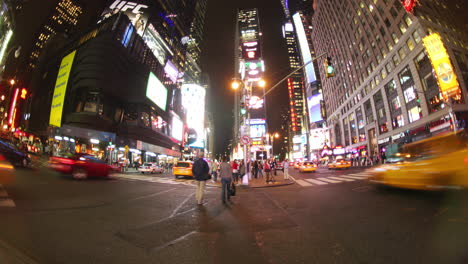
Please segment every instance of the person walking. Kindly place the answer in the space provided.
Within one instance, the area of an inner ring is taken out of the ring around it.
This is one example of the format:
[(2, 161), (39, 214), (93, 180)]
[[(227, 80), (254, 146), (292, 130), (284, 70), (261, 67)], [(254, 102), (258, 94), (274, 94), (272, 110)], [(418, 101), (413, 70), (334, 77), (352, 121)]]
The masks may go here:
[(289, 179), (289, 164), (288, 159), (285, 159), (283, 163), (284, 177), (285, 181), (287, 179)]
[(198, 156), (198, 158), (194, 163), (192, 169), (192, 173), (197, 183), (196, 198), (198, 205), (202, 205), (204, 196), (204, 190), (206, 183), (206, 181), (210, 178), (209, 171), (210, 171), (208, 163), (204, 160), (204, 152), (200, 152)]
[(266, 177), (266, 181), (267, 185), (272, 179), (271, 178), (271, 169), (270, 165), (268, 161), (266, 161), (263, 166)]
[(239, 166), (236, 160), (233, 161), (231, 166), (234, 180), (235, 184), (236, 183), (238, 182), (239, 174)]
[(253, 168), (254, 178), (257, 179), (258, 175), (258, 171), (259, 165), (257, 160), (254, 160), (253, 163)]
[(231, 166), (228, 161), (227, 157), (223, 157), (221, 164), (220, 163), (219, 175), (222, 185), (221, 196), (221, 200), (225, 205), (226, 201), (230, 201), (231, 183), (232, 185), (233, 179), (233, 175)]
[(244, 160), (241, 160), (239, 166), (239, 175), (241, 183), (243, 180), (244, 175), (245, 177), (246, 172), (246, 168), (244, 162)]
[(215, 182), (217, 181), (217, 177), (219, 168), (219, 164), (218, 164), (217, 160), (214, 160), (213, 165), (212, 163), (211, 174), (213, 177), (213, 181)]

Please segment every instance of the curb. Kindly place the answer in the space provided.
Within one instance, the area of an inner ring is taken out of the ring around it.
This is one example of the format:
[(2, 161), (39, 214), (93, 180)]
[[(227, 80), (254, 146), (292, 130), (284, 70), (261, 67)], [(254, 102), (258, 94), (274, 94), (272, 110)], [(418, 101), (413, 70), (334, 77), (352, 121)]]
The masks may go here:
[(0, 240), (0, 262), (2, 263), (17, 264), (37, 264), (40, 263), (33, 259), (29, 256), (2, 240)]

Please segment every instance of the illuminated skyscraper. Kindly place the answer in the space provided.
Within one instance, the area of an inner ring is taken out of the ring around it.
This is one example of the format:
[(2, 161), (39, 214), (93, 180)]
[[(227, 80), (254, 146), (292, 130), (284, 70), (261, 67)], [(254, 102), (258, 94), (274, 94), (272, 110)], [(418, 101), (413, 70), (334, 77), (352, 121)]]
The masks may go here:
[(51, 37), (58, 33), (70, 33), (77, 24), (79, 20), (79, 18), (83, 13), (83, 7), (82, 3), (78, 0), (60, 0), (56, 5), (48, 19), (43, 25), (40, 30), (37, 37), (36, 41), (32, 49), (29, 60), (29, 66), (33, 68), (37, 67), (37, 63), (44, 46)]

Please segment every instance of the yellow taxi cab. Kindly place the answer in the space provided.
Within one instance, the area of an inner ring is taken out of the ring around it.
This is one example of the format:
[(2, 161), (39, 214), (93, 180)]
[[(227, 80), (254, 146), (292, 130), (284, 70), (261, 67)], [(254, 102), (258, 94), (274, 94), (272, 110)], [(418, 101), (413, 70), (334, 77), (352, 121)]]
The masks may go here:
[(336, 159), (336, 160), (328, 164), (328, 169), (332, 169), (347, 168), (351, 167), (351, 162), (347, 160), (343, 159)]
[(295, 162), (294, 165), (294, 169), (299, 169), (301, 167), (302, 163), (300, 162)]
[(312, 162), (303, 162), (300, 167), (299, 170), (301, 172), (316, 172), (317, 168), (317, 165)]
[(403, 146), (403, 151), (395, 154), (390, 160), (394, 162), (393, 164), (385, 164), (369, 170), (370, 175), (368, 180), (373, 183), (400, 188), (425, 190), (456, 189), (468, 187), (468, 141), (465, 134), (457, 133), (452, 133), (445, 135), (431, 138)]
[(193, 177), (192, 172), (192, 162), (190, 161), (178, 161), (176, 165), (173, 168), (173, 175), (177, 178), (180, 176), (189, 177)]

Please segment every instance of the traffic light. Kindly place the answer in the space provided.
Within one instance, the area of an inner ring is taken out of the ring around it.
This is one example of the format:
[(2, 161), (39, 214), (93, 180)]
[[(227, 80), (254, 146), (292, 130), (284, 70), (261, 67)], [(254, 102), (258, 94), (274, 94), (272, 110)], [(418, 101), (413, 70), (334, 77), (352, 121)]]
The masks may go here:
[(331, 57), (327, 57), (325, 60), (324, 64), (325, 68), (326, 76), (327, 78), (334, 77), (335, 75), (335, 73), (334, 68), (332, 63), (332, 59)]
[(245, 103), (243, 102), (241, 102), (240, 107), (240, 111), (242, 115), (245, 115), (247, 112), (245, 105)]

